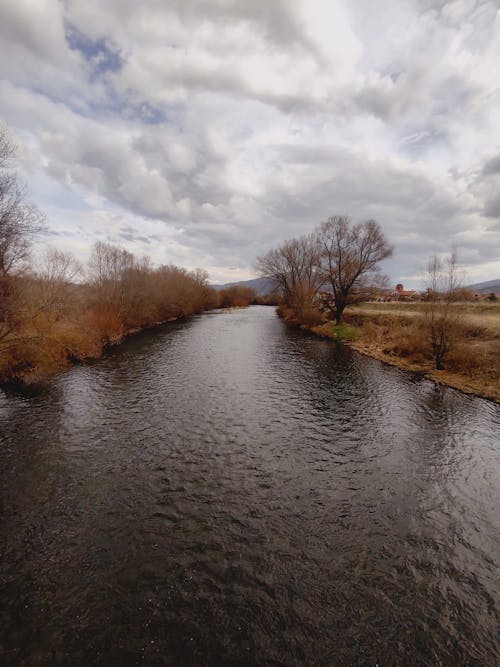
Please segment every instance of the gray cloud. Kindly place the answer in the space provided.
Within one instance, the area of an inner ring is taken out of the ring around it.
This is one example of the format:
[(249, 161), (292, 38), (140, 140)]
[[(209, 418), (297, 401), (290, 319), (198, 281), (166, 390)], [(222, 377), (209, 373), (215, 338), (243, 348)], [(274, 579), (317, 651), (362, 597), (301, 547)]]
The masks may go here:
[(497, 2), (382, 2), (335, 0), (254, 0), (176, 0), (172, 2), (111, 0), (99, 7), (84, 0), (47, 0), (43, 8), (34, 0), (5, 0), (0, 7), (0, 35), (4, 52), (0, 62), (0, 114), (19, 142), (22, 165), (41, 206), (50, 212), (59, 242), (83, 254), (96, 238), (112, 238), (141, 253), (146, 246), (155, 260), (207, 266), (217, 280), (249, 276), (256, 256), (284, 238), (303, 233), (334, 212), (348, 213), (355, 219), (378, 218), (397, 250), (388, 267), (395, 277), (417, 275), (430, 253), (445, 251), (455, 245), (477, 279), (500, 273), (498, 218), (500, 214), (498, 188), (500, 133), (496, 68), (500, 53), (500, 19)]
[(496, 218), (500, 218), (500, 195), (496, 196), (486, 202), (484, 209), (484, 215), (488, 217)]
[(483, 174), (485, 175), (500, 174), (500, 154), (494, 157), (487, 161), (483, 168)]

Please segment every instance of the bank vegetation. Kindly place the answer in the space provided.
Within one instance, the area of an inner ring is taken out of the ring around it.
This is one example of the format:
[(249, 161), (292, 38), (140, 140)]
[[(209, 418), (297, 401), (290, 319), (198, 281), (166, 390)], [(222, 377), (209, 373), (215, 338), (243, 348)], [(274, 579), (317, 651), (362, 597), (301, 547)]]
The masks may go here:
[(421, 373), (437, 382), (500, 401), (500, 308), (494, 300), (476, 304), (466, 300), (469, 293), (461, 284), (454, 253), (445, 258), (433, 257), (429, 260), (423, 298), (420, 303), (380, 303), (380, 296), (387, 287), (387, 279), (381, 271), (380, 263), (393, 253), (380, 226), (373, 220), (355, 224), (346, 216), (333, 216), (308, 235), (286, 241), (258, 259), (257, 266), (261, 276), (271, 278), (278, 284), (281, 298), (277, 313), (287, 321), (333, 341), (347, 344), (361, 352), (401, 368)]

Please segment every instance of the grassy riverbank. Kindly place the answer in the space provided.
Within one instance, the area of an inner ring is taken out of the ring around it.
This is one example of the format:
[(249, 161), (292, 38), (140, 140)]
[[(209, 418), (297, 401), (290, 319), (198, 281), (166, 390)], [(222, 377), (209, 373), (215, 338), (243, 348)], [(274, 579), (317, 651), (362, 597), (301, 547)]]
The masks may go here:
[(470, 303), (453, 304), (454, 322), (449, 355), (445, 358), (445, 370), (435, 371), (429, 337), (425, 324), (424, 303), (367, 303), (351, 308), (346, 314), (345, 323), (338, 328), (331, 322), (304, 325), (307, 329), (318, 335), (347, 344), (355, 350), (406, 370), (418, 372), (438, 383), (452, 387), (500, 402), (500, 304)]

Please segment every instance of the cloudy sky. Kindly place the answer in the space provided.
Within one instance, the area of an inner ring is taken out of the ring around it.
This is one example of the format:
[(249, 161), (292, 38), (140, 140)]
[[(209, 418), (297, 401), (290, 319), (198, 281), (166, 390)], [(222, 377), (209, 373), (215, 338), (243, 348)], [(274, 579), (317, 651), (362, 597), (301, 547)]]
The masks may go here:
[(50, 230), (43, 241), (86, 259), (95, 239), (109, 239), (138, 254), (149, 254), (156, 262), (206, 268), (216, 283), (253, 277), (255, 257), (280, 241), (308, 231), (334, 213), (349, 214), (354, 220), (377, 219), (396, 249), (385, 269), (396, 280), (416, 285), (429, 254), (456, 248), (471, 282), (500, 277), (500, 0), (142, 0), (0, 0), (0, 118), (17, 142), (20, 170), (32, 198), (46, 214)]

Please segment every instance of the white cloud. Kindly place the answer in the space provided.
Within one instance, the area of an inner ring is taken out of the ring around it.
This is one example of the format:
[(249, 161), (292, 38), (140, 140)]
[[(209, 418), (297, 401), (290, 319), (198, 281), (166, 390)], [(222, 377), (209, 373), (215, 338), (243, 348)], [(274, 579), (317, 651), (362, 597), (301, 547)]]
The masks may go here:
[(48, 214), (56, 243), (86, 255), (95, 238), (110, 238), (157, 260), (209, 267), (215, 281), (250, 276), (255, 256), (286, 237), (308, 231), (329, 214), (337, 212), (378, 219), (397, 248), (388, 268), (394, 277), (418, 275), (429, 254), (456, 246), (475, 279), (500, 276), (500, 215), (498, 163), (500, 144), (499, 92), (497, 66), (500, 56), (500, 15), (496, 1), (387, 0), (383, 2), (335, 0), (176, 0), (172, 2), (113, 0), (98, 4), (82, 0), (5, 0), (0, 7), (0, 115), (19, 143), (21, 165), (34, 197)]

